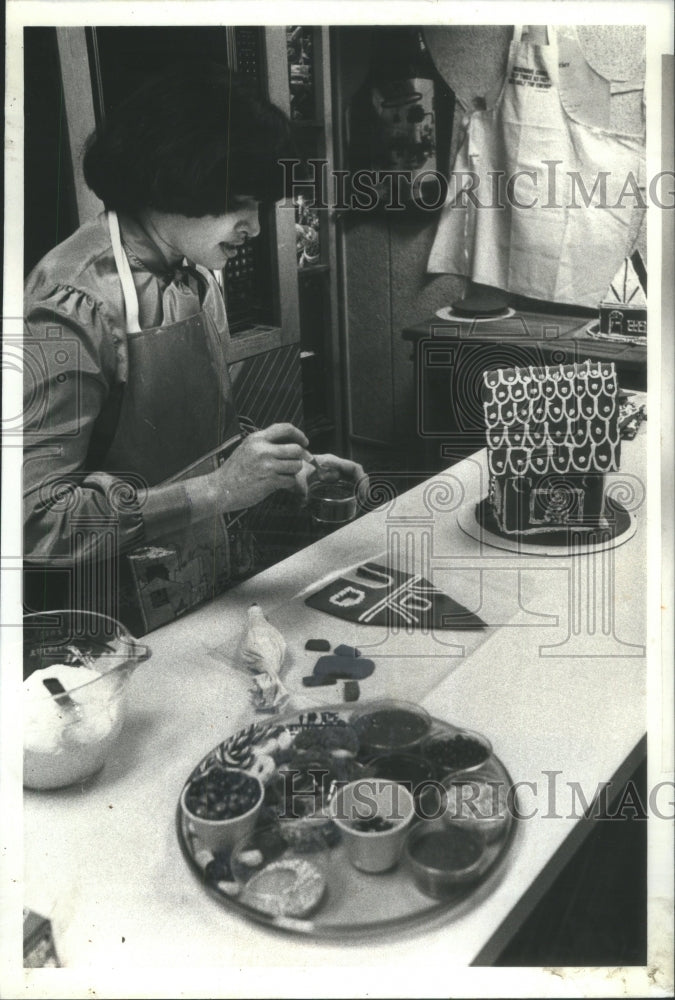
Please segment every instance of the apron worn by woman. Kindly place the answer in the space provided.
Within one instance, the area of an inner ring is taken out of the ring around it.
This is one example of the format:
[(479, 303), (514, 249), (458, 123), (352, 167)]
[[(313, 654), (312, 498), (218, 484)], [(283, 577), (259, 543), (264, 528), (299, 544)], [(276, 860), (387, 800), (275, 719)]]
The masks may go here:
[(451, 175), (449, 197), (443, 209), (428, 264), (429, 272), (462, 274), (479, 283), (532, 298), (597, 308), (624, 257), (629, 253), (635, 230), (633, 214), (645, 210), (640, 190), (644, 169), (644, 137), (619, 133), (609, 127), (610, 84), (587, 64), (574, 34), (566, 33), (558, 45), (555, 28), (548, 27), (548, 45), (537, 45), (521, 38), (521, 29), (516, 27), (510, 47), (506, 77), (495, 106), (472, 114)]
[[(94, 438), (99, 469), (150, 487), (215, 470), (218, 458), (201, 460), (230, 439), (234, 446), (241, 438), (223, 346), (211, 315), (202, 308), (197, 314), (181, 317), (180, 296), (168, 322), (158, 327), (140, 329), (137, 296), (127, 256), (123, 248), (116, 214), (110, 211), (108, 218), (114, 256), (125, 304), (130, 375), (112, 416), (107, 415), (111, 428)], [(173, 532), (120, 556), (120, 615), (139, 635), (163, 625), (196, 605), (216, 595), (247, 568), (249, 556), (246, 534), (232, 517), (216, 514), (211, 518)], [(191, 274), (206, 286), (206, 279), (193, 268)]]

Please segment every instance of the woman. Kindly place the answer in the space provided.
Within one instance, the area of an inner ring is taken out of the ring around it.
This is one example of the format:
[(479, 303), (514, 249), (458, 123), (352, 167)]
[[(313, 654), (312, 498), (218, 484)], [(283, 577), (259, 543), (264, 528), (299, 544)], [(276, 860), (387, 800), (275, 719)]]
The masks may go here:
[[(49, 253), (27, 278), (25, 309), (26, 376), (24, 497), (26, 565), (37, 570), (37, 607), (64, 601), (64, 594), (46, 596), (54, 569), (64, 568), (72, 601), (96, 606), (102, 594), (117, 586), (109, 555), (127, 554), (136, 602), (141, 583), (153, 592), (140, 595), (144, 631), (221, 590), (248, 566), (240, 532), (222, 521), (281, 490), (306, 492), (309, 456), (305, 434), (291, 424), (278, 424), (243, 436), (232, 399), (227, 364), (229, 336), (222, 292), (214, 276), (247, 240), (259, 235), (259, 208), (284, 196), (282, 158), (291, 154), (289, 124), (283, 113), (232, 78), (224, 67), (209, 63), (170, 68), (122, 104), (90, 140), (84, 159), (85, 179), (107, 210)], [(364, 470), (355, 463), (327, 455), (319, 457), (326, 476), (362, 479)], [(157, 591), (152, 580), (165, 580), (165, 607), (157, 615)], [(199, 461), (230, 440), (234, 445), (219, 458)]]

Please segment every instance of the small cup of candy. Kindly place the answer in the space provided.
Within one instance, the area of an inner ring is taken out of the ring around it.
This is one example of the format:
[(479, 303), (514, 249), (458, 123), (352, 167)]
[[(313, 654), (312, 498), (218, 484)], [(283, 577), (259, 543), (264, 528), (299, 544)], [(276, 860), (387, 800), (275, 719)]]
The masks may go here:
[(372, 778), (362, 778), (343, 787), (331, 802), (330, 811), (332, 819), (341, 832), (347, 855), (351, 863), (362, 872), (375, 873), (387, 871), (397, 864), (408, 828), (415, 814), (413, 796), (404, 785), (394, 781)]
[(184, 787), (180, 801), (190, 832), (197, 836), (204, 846), (214, 853), (232, 848), (236, 842), (250, 833), (255, 826), (263, 803), (263, 786), (258, 778), (240, 769), (213, 765), (203, 773), (193, 777)]
[(376, 757), (365, 766), (365, 775), (395, 781), (405, 786), (413, 795), (416, 802), (436, 777), (436, 771), (432, 764), (419, 754), (393, 752)]
[(361, 756), (372, 757), (395, 751), (409, 751), (419, 746), (431, 729), (431, 718), (425, 710), (414, 704), (403, 701), (390, 699), (371, 703), (353, 713), (350, 721), (359, 738), (361, 750)]
[(481, 734), (467, 730), (457, 730), (453, 732), (438, 733), (427, 738), (422, 745), (423, 756), (434, 766), (438, 775), (443, 776), (458, 772), (469, 772), (483, 767), (492, 755), (492, 747), (489, 741)]
[(336, 481), (317, 480), (309, 486), (308, 505), (312, 520), (316, 526), (330, 529), (339, 527), (355, 519), (357, 508), (356, 484), (351, 481), (340, 479)]
[(350, 780), (346, 777), (353, 769), (340, 766), (326, 753), (300, 750), (280, 765), (266, 786), (265, 798), (266, 804), (279, 818), (292, 820), (321, 811), (324, 805), (329, 799), (333, 783), (339, 780)]
[(511, 820), (509, 789), (504, 780), (486, 771), (474, 770), (452, 774), (442, 781), (445, 800), (443, 815), (446, 824), (473, 830), (480, 833), (490, 844), (509, 831)]
[(441, 899), (480, 879), (489, 866), (489, 856), (484, 839), (478, 831), (455, 824), (447, 824), (441, 821), (431, 821), (418, 824), (411, 829), (406, 840), (404, 853), (405, 861), (417, 886), (424, 894)]

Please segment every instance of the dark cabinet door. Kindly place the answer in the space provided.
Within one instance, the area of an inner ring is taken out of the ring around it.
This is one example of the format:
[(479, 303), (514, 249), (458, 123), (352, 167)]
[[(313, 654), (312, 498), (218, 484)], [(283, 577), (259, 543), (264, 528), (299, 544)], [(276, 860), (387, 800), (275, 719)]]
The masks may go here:
[(28, 273), (49, 250), (69, 236), (78, 226), (71, 156), (69, 146), (57, 42), (56, 29), (47, 27), (29, 27), (24, 29), (24, 174), (25, 188), (24, 211), (24, 273)]

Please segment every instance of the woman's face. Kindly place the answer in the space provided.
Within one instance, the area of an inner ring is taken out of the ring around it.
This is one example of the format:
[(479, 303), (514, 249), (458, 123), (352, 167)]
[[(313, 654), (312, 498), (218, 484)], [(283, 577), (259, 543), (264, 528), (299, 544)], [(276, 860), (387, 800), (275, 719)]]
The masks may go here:
[(236, 256), (239, 247), (248, 239), (256, 236), (260, 233), (259, 214), (259, 202), (253, 198), (240, 198), (233, 210), (219, 216), (189, 217), (181, 215), (152, 211), (148, 214), (152, 235), (160, 238), (162, 249), (174, 261), (185, 258), (194, 263), (215, 270), (223, 268), (228, 260)]

